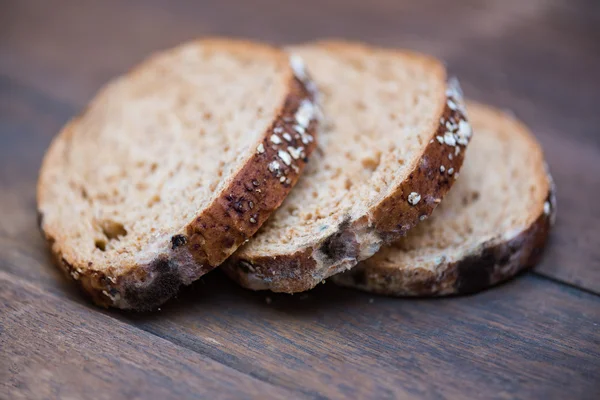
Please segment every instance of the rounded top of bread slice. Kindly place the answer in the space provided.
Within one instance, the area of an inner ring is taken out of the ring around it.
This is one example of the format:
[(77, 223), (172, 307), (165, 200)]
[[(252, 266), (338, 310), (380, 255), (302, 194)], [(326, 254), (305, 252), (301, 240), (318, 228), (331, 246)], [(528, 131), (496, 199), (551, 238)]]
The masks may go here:
[[(249, 288), (289, 292), (307, 290), (332, 274), (351, 267), (357, 262), (373, 254), (381, 244), (402, 235), (424, 215), (428, 215), (455, 180), (451, 173), (458, 170), (471, 132), (462, 107), (460, 90), (455, 82), (449, 86), (445, 69), (439, 61), (420, 54), (369, 47), (364, 45), (341, 42), (321, 42), (315, 44), (291, 48), (290, 52), (304, 59), (318, 88), (325, 118), (317, 151), (299, 184), (281, 207), (254, 237), (233, 256), (227, 264), (228, 273)], [(440, 162), (452, 169), (449, 174), (439, 172)]]
[[(222, 39), (207, 39), (188, 43), (154, 55), (127, 74), (114, 80), (101, 90), (82, 114), (68, 123), (54, 140), (44, 159), (38, 183), (38, 203), (42, 228), (62, 266), (91, 293), (96, 302), (126, 308), (151, 308), (172, 295), (180, 283), (187, 284), (220, 263), (255, 232), (290, 191), (314, 145), (315, 111), (312, 93), (307, 89), (308, 77), (297, 59), (293, 65), (284, 51), (257, 43)], [(286, 141), (273, 136), (291, 130), (300, 117), (305, 134)], [(290, 146), (303, 157), (291, 157)]]
[(497, 283), (515, 274), (535, 261), (545, 242), (555, 207), (552, 183), (547, 172), (541, 147), (523, 124), (502, 112), (471, 102), (468, 106), (470, 120), (476, 133), (471, 144), (463, 166), (460, 178), (445, 199), (428, 220), (418, 225), (405, 237), (386, 247), (351, 271), (333, 277), (336, 283), (378, 293), (401, 295), (438, 295), (473, 292)]

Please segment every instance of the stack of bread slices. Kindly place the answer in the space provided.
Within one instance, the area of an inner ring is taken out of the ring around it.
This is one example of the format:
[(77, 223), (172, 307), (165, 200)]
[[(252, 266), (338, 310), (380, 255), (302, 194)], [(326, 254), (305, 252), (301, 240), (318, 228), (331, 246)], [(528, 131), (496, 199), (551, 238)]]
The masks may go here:
[(525, 126), (512, 117), (489, 107), (465, 101), (457, 79), (448, 76), (443, 63), (426, 55), (338, 41), (324, 41), (282, 49), (247, 41), (213, 38), (191, 42), (152, 56), (127, 74), (107, 83), (82, 114), (71, 120), (54, 139), (44, 159), (38, 182), (39, 225), (60, 267), (89, 294), (97, 305), (139, 310), (153, 309), (175, 295), (177, 291), (218, 266), (245, 288), (292, 293), (309, 290), (329, 277), (337, 284), (377, 293), (401, 296), (431, 296), (476, 292), (508, 278), (537, 262), (555, 214), (554, 188), (540, 146)]

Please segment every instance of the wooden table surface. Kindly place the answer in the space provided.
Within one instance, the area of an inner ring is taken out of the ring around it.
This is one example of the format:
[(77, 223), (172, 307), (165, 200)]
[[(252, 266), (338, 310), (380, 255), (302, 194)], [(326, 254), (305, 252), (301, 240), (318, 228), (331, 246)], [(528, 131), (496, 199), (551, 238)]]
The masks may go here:
[[(422, 1), (376, 0), (253, 0), (155, 1), (1, 0), (0, 15), (0, 399), (58, 398), (143, 399), (221, 398), (515, 398), (600, 399), (600, 42), (600, 2), (593, 0)], [(219, 272), (209, 274), (155, 313), (139, 314), (103, 310), (90, 305), (50, 262), (48, 251), (36, 227), (35, 185), (40, 161), (51, 139), (68, 119), (78, 113), (103, 83), (126, 70), (152, 52), (203, 35), (234, 35), (282, 44), (333, 36), (425, 51), (442, 58), (461, 79), (467, 96), (510, 110), (530, 125), (543, 146), (558, 187), (558, 219), (543, 261), (539, 267), (502, 286), (474, 296), (434, 300), (388, 298), (364, 294), (326, 284), (306, 294), (292, 296), (250, 292), (235, 286)]]

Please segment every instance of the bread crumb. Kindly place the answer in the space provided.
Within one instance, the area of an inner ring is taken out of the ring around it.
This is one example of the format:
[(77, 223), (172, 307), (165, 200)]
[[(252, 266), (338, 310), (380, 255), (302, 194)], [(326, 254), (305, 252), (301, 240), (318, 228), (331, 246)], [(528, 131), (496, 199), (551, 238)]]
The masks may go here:
[(372, 298), (370, 298), (369, 301), (370, 304), (374, 303), (374, 299)]
[(270, 305), (272, 303), (272, 299), (270, 297), (266, 297), (265, 300), (266, 304)]

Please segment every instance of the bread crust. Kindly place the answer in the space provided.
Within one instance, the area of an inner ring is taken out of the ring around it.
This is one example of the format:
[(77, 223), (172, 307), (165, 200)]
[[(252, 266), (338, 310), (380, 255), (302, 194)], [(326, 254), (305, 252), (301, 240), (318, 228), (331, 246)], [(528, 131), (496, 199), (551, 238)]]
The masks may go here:
[[(316, 145), (317, 118), (310, 118), (304, 136), (297, 135), (293, 127), (297, 113), (308, 102), (316, 108), (314, 86), (306, 74), (298, 75), (297, 67), (287, 65), (289, 89), (275, 120), (262, 136), (262, 140), (244, 166), (229, 179), (229, 183), (215, 200), (205, 208), (186, 226), (171, 236), (168, 246), (152, 249), (150, 257), (137, 259), (137, 265), (129, 266), (122, 274), (111, 268), (104, 270), (96, 269), (91, 263), (80, 265), (69, 260), (76, 260), (75, 250), (63, 248), (60, 238), (60, 232), (56, 233), (56, 228), (44, 225), (42, 212), (38, 211), (40, 228), (49, 243), (58, 266), (80, 285), (97, 305), (124, 309), (149, 310), (158, 306), (176, 294), (181, 285), (187, 285), (217, 266), (258, 230), (272, 212), (277, 209), (296, 183)], [(203, 46), (230, 47), (232, 51), (250, 46), (258, 51), (271, 52), (277, 55), (276, 62), (288, 62), (287, 57), (278, 49), (249, 42), (218, 39), (202, 40)], [(276, 144), (271, 140), (274, 132), (289, 132), (291, 139)], [(297, 149), (303, 147), (300, 157), (291, 157), (288, 152), (290, 147)], [(38, 205), (43, 183), (38, 181)], [(143, 65), (133, 69), (131, 74), (135, 74)]]
[[(447, 91), (441, 97), (439, 103), (438, 117), (432, 125), (429, 141), (420, 157), (413, 162), (411, 173), (382, 200), (361, 217), (352, 221), (348, 220), (338, 225), (336, 232), (293, 254), (284, 254), (252, 257), (239, 252), (230, 257), (223, 265), (225, 272), (244, 287), (255, 290), (270, 290), (276, 292), (294, 293), (309, 290), (325, 279), (331, 276), (354, 267), (358, 262), (372, 256), (382, 246), (402, 236), (422, 219), (430, 215), (454, 183), (463, 162), (467, 140), (462, 144), (448, 145), (444, 140), (448, 121), (466, 121), (467, 117), (463, 107), (462, 93), (456, 80), (450, 80)], [(413, 196), (414, 192), (420, 196), (418, 200)], [(445, 171), (441, 171), (442, 164)]]
[(412, 265), (408, 268), (397, 268), (381, 266), (375, 263), (369, 263), (331, 278), (336, 284), (378, 294), (397, 296), (437, 296), (470, 294), (478, 292), (507, 280), (516, 275), (523, 270), (534, 266), (540, 259), (555, 217), (556, 210), (555, 189), (549, 174), (550, 188), (543, 207), (537, 207), (536, 216), (531, 224), (510, 239), (497, 238), (484, 243), (458, 260), (449, 262), (442, 261), (431, 270)]

